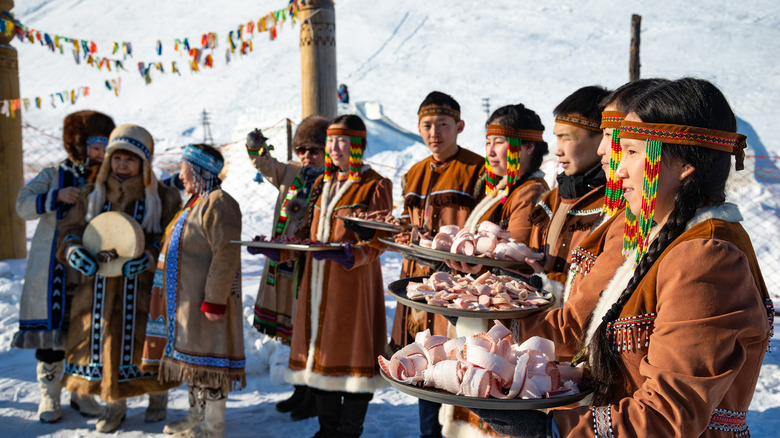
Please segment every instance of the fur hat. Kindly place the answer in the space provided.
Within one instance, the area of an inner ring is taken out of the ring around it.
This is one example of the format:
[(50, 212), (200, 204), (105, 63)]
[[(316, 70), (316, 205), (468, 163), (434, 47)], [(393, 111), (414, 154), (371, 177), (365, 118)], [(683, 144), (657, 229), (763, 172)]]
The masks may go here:
[(327, 137), (326, 132), (327, 128), (330, 123), (330, 119), (319, 115), (311, 115), (303, 120), (298, 126), (293, 139), (293, 149), (312, 146), (319, 147), (324, 149)]
[(111, 132), (116, 127), (113, 119), (107, 115), (96, 111), (86, 110), (73, 113), (65, 117), (63, 129), (63, 140), (65, 149), (71, 161), (75, 164), (85, 164), (87, 157), (87, 139), (91, 137), (103, 137), (107, 139)]
[(162, 229), (160, 222), (161, 212), (161, 202), (158, 191), (158, 181), (152, 170), (151, 163), (154, 150), (154, 140), (147, 130), (137, 125), (131, 124), (124, 124), (117, 127), (111, 132), (105, 158), (101, 166), (95, 182), (95, 188), (90, 195), (88, 211), (85, 219), (89, 221), (100, 213), (106, 198), (105, 182), (111, 171), (111, 155), (120, 149), (141, 157), (145, 191), (145, 202), (146, 212), (141, 224), (145, 231), (158, 234)]

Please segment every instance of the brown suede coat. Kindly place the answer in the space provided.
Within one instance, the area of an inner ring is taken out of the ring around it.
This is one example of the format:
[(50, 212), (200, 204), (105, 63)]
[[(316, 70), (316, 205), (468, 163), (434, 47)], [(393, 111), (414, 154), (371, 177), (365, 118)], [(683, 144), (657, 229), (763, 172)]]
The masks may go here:
[[(608, 405), (555, 411), (554, 418), (563, 436), (594, 436), (597, 429), (602, 436), (723, 437), (746, 436), (744, 420), (751, 401), (769, 340), (773, 310), (749, 237), (739, 223), (726, 221), (718, 216), (723, 206), (711, 208), (716, 214), (696, 214), (701, 218), (665, 250), (638, 286), (610, 330), (613, 342), (625, 367), (630, 388), (629, 396), (615, 399)], [(623, 280), (630, 278), (631, 254), (627, 262), (617, 269), (614, 282), (608, 286), (593, 314), (598, 319), (625, 285)]]
[[(587, 237), (599, 221), (606, 186), (601, 186), (592, 190), (578, 199), (561, 199), (557, 187), (546, 193), (540, 200), (532, 215), (533, 228), (529, 245), (536, 251), (544, 252), (545, 256), (544, 266), (549, 278), (562, 283), (566, 277), (571, 260), (571, 251)], [(552, 221), (557, 211), (563, 207), (570, 207), (564, 219), (559, 230), (551, 230)], [(552, 245), (547, 245), (549, 233), (559, 233), (558, 237)]]
[[(484, 170), (484, 157), (461, 147), (453, 159), (441, 164), (435, 164), (429, 157), (413, 165), (404, 177), (404, 209), (403, 216), (407, 216), (411, 224), (427, 228), (432, 236), (443, 225), (455, 225), (462, 226), (479, 200), (475, 195), (475, 190), (480, 177)], [(417, 332), (430, 329), (432, 334), (447, 335), (448, 321), (440, 315), (415, 310), (399, 304), (395, 312), (390, 347), (396, 351), (414, 340), (414, 336)], [(422, 266), (411, 260), (403, 260), (401, 278), (432, 274), (430, 268)]]
[[(69, 391), (100, 396), (103, 400), (110, 401), (155, 392), (178, 386), (180, 381), (163, 385), (158, 382), (156, 373), (143, 373), (139, 368), (145, 335), (155, 268), (162, 234), (145, 232), (146, 246), (145, 250), (153, 260), (148, 269), (132, 279), (122, 277), (82, 276), (71, 304), (70, 326), (67, 334), (64, 385)], [(110, 210), (124, 212), (137, 219), (143, 215), (138, 201), (144, 198), (143, 175), (138, 175), (121, 183), (110, 175), (106, 181), (106, 200), (110, 205)], [(84, 187), (80, 198), (60, 224), (60, 244), (58, 248), (58, 259), (65, 264), (67, 246), (61, 240), (70, 235), (76, 236), (67, 244), (79, 244), (87, 223), (84, 219), (88, 203), (88, 196), (94, 188), (91, 184)], [(163, 229), (173, 217), (181, 205), (181, 197), (174, 188), (158, 185), (158, 191), (162, 205), (161, 223)]]
[[(335, 215), (349, 216), (356, 212), (388, 210), (392, 207), (392, 182), (365, 166), (360, 183), (342, 182), (338, 188), (334, 180), (325, 183), (322, 193), (315, 202), (315, 209), (310, 238), (326, 242), (351, 242), (355, 264), (348, 270), (332, 260), (316, 260), (308, 252), (296, 310), (289, 365), (286, 376), (288, 382), (330, 391), (373, 392), (380, 383), (377, 357), (383, 353), (386, 342), (386, 326), (383, 283), (379, 258), (381, 251), (365, 244), (355, 244), (356, 238)], [(315, 184), (324, 183), (321, 177)]]

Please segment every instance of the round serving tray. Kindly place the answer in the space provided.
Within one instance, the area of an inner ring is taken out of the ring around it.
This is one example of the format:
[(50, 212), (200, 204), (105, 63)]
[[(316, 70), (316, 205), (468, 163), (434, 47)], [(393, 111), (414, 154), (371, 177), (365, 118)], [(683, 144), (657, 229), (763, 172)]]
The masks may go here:
[(438, 261), (443, 261), (448, 260), (462, 262), (477, 265), (481, 265), (493, 267), (510, 268), (523, 272), (532, 273), (533, 269), (523, 261), (505, 260), (499, 260), (486, 257), (471, 256), (443, 251), (425, 247), (413, 242), (411, 246), (420, 256)]
[(413, 255), (417, 255), (415, 249), (408, 245), (400, 244), (391, 239), (379, 237), (377, 240), (386, 245), (388, 250)]
[(266, 248), (271, 249), (286, 250), (306, 252), (314, 252), (331, 250), (343, 247), (338, 243), (331, 243), (315, 245), (300, 244), (269, 242), (245, 241), (231, 241), (231, 243), (235, 243), (251, 247)]
[(398, 280), (393, 282), (388, 285), (388, 290), (393, 297), (400, 303), (408, 307), (423, 311), (440, 314), (446, 316), (482, 319), (517, 319), (526, 318), (530, 316), (546, 310), (554, 304), (555, 300), (554, 296), (549, 292), (544, 295), (549, 298), (550, 302), (548, 304), (531, 309), (513, 310), (470, 310), (454, 309), (446, 307), (431, 305), (423, 301), (410, 300), (407, 296), (406, 287), (409, 282), (421, 282), (428, 276), (419, 276)]
[(346, 221), (350, 221), (355, 223), (363, 227), (375, 230), (386, 231), (390, 232), (397, 233), (409, 228), (409, 226), (405, 226), (389, 223), (384, 222), (353, 217), (343, 216), (336, 215), (335, 217), (342, 220)]
[(587, 389), (577, 394), (557, 397), (536, 399), (503, 399), (470, 397), (453, 394), (443, 390), (431, 387), (418, 387), (404, 384), (394, 380), (388, 376), (380, 369), (381, 376), (394, 388), (408, 395), (433, 402), (458, 406), (468, 408), (502, 410), (522, 410), (556, 408), (578, 402), (586, 397), (591, 393), (593, 389)]

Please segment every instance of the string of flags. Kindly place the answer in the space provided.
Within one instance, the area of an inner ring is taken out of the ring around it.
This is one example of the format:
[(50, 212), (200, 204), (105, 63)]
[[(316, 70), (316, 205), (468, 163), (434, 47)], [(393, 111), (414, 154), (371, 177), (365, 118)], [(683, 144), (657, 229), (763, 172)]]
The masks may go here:
[[(0, 115), (11, 118), (15, 118), (18, 113), (30, 111), (32, 109), (42, 109), (44, 102), (43, 97), (36, 97), (34, 98), (26, 98), (6, 99), (0, 100)], [(54, 108), (67, 104), (73, 105), (81, 98), (90, 97), (91, 91), (89, 86), (80, 86), (80, 87), (68, 90), (61, 91), (49, 94), (49, 103)], [(119, 90), (120, 78), (114, 79), (106, 81), (106, 86), (118, 96)]]
[[(132, 42), (127, 41), (114, 41), (110, 57), (98, 55), (98, 45), (94, 41), (53, 34), (25, 26), (10, 15), (0, 18), (0, 33), (16, 36), (20, 41), (35, 44), (49, 48), (52, 53), (64, 54), (66, 49), (70, 48), (76, 64), (86, 64), (101, 71), (105, 69), (110, 72), (128, 71), (124, 64), (134, 55)], [(236, 51), (241, 56), (246, 55), (253, 51), (253, 40), (256, 33), (268, 32), (270, 40), (275, 40), (284, 23), (289, 20), (293, 27), (297, 21), (301, 7), (306, 4), (306, 0), (290, 0), (285, 7), (268, 13), (255, 21), (251, 20), (240, 24), (228, 32), (224, 41), (227, 45), (225, 52), (225, 64), (229, 64)], [(191, 43), (189, 38), (176, 38), (173, 42), (173, 53), (189, 58), (186, 63), (192, 72), (197, 72), (204, 68), (213, 68), (215, 63), (215, 55), (218, 48), (219, 38), (216, 32), (203, 33), (200, 39), (200, 46)], [(147, 85), (152, 82), (152, 71), (181, 75), (181, 70), (176, 61), (138, 61), (138, 70)], [(157, 56), (163, 56), (164, 44), (162, 40), (157, 40), (154, 51)]]

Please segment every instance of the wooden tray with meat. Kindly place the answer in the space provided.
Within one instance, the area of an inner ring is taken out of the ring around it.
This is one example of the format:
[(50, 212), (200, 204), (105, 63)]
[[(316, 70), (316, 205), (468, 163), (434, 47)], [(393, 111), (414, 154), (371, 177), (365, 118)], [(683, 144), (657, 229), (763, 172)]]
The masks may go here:
[(378, 357), (382, 377), (396, 389), (411, 396), (435, 402), (473, 408), (508, 410), (542, 409), (568, 405), (584, 398), (591, 392), (585, 376), (584, 367), (555, 361), (553, 341), (538, 337), (532, 337), (519, 345), (513, 342), (511, 332), (501, 324), (497, 324), (487, 332), (450, 339), (445, 336), (432, 336), (428, 330), (416, 334), (415, 341), (397, 352), (388, 360), (381, 356)]
[(507, 276), (497, 276), (487, 272), (475, 278), (470, 275), (452, 275), (445, 272), (437, 272), (428, 277), (412, 277), (395, 281), (388, 285), (389, 293), (401, 304), (418, 310), (456, 317), (484, 319), (504, 319), (525, 318), (548, 309), (554, 304), (555, 298), (551, 293), (535, 289), (518, 279)]

